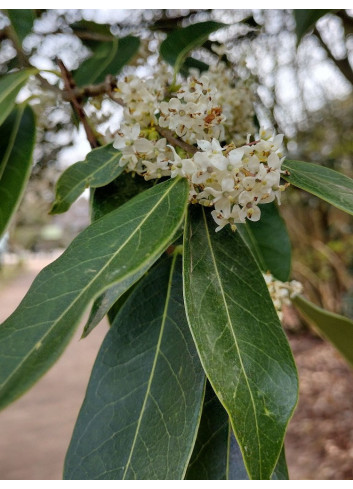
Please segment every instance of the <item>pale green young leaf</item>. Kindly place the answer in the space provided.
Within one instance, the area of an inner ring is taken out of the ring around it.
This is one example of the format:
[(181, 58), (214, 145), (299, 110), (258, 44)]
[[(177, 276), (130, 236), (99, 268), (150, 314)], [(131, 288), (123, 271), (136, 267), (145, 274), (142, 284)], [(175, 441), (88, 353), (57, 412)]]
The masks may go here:
[(259, 266), (263, 272), (270, 271), (273, 276), (279, 280), (284, 282), (290, 279), (291, 261), (291, 244), (284, 220), (283, 220), (275, 203), (261, 205), (261, 219), (256, 222), (249, 221), (245, 224), (237, 225), (237, 229), (252, 252)]
[(77, 237), (59, 259), (44, 269), (35, 280), (26, 296), (15, 311), (0, 327), (0, 407), (4, 407), (25, 392), (55, 361), (64, 349), (89, 302), (115, 283), (121, 285), (121, 295), (143, 275), (162, 253), (181, 225), (186, 208), (189, 189), (186, 180), (172, 179), (140, 194), (118, 209), (108, 214), (91, 225)]
[(338, 208), (350, 214), (353, 214), (353, 180), (343, 174), (320, 165), (306, 162), (286, 160), (281, 169), (288, 170), (290, 174), (282, 176), (291, 184), (304, 190), (328, 202)]
[(68, 479), (127, 479), (150, 480), (183, 479), (194, 443), (201, 414), (205, 377), (187, 323), (183, 301), (181, 258), (165, 258), (147, 273), (122, 307), (104, 341), (94, 366), (84, 402), (80, 412), (66, 458), (64, 477)]
[(216, 234), (214, 222), (204, 209), (194, 206), (186, 224), (184, 246), (184, 295), (188, 320), (198, 349), (202, 364), (215, 392), (230, 416), (232, 427), (242, 452), (246, 468), (251, 479), (270, 479), (282, 449), (285, 431), (297, 401), (298, 379), (291, 351), (261, 273), (250, 251), (238, 234), (225, 229)]
[(20, 90), (26, 83), (30, 75), (34, 74), (39, 70), (33, 69), (27, 69), (4, 75), (0, 76), (0, 125), (2, 124), (13, 109), (15, 105), (16, 98)]
[(227, 25), (219, 22), (211, 21), (207, 21), (190, 25), (184, 28), (177, 29), (168, 34), (165, 40), (161, 43), (160, 50), (160, 54), (165, 61), (174, 67), (175, 72), (179, 72), (179, 71), (189, 52), (194, 49), (200, 46), (208, 39), (209, 35), (219, 29), (227, 26)]
[(32, 162), (32, 156), (35, 143), (35, 135), (36, 131), (34, 114), (30, 106), (20, 106), (13, 110), (0, 129), (0, 237), (6, 230), (12, 217), (18, 208), (31, 172)]
[(307, 319), (322, 336), (335, 346), (335, 347), (353, 367), (353, 321), (338, 314), (332, 313), (317, 306), (301, 296), (298, 296), (293, 299), (293, 302), (305, 319)]
[(56, 196), (50, 214), (56, 214), (66, 212), (74, 201), (80, 196), (87, 187), (95, 188), (107, 185), (120, 175), (125, 170), (119, 164), (121, 152), (115, 149), (112, 144), (95, 149), (88, 153), (84, 161), (77, 162), (64, 171), (60, 177), (56, 185)]

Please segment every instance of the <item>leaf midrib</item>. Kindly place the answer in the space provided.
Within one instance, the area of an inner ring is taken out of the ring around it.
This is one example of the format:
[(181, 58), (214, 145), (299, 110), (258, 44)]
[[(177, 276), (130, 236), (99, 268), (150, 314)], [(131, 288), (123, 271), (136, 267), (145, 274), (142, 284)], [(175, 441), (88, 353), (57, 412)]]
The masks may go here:
[(9, 94), (13, 91), (32, 73), (28, 73), (28, 71), (24, 71), (23, 74), (24, 76), (18, 78), (17, 82), (11, 85), (10, 85), (8, 89), (2, 92), (2, 93), (0, 96), (0, 104), (4, 101)]
[[(234, 331), (232, 327), (232, 324), (226, 299), (219, 273), (215, 257), (211, 241), (208, 227), (205, 212), (203, 208), (202, 210), (203, 216), (208, 244), (210, 251), (217, 279), (219, 284), (222, 297), (225, 308), (229, 326), (229, 328), (231, 331), (238, 356), (240, 362), (240, 366), (244, 376), (249, 393), (254, 414), (257, 438), (259, 453), (259, 457), (260, 467), (259, 465), (260, 479), (262, 476), (262, 468), (261, 449), (257, 416), (254, 399), (251, 390), (241, 355), (237, 339)], [(244, 457), (244, 462), (246, 466), (248, 465)], [(244, 456), (242, 447), (239, 445), (241, 450)]]
[[(300, 163), (304, 163), (305, 165), (304, 168), (300, 169), (291, 167), (292, 160), (288, 160), (289, 165), (284, 162), (283, 168), (286, 169), (290, 172), (294, 172), (294, 178), (301, 180), (303, 179), (303, 175), (314, 184), (317, 182), (324, 186), (327, 186), (327, 179), (323, 177), (320, 173), (313, 173), (316, 168), (320, 168), (329, 173), (329, 176), (346, 180), (350, 182), (352, 179), (346, 175), (330, 168), (317, 164), (305, 162), (297, 162)], [(330, 184), (340, 188), (350, 190), (349, 188), (344, 185), (333, 180)], [(287, 176), (290, 181), (291, 174)], [(305, 167), (307, 165), (306, 169)], [(286, 176), (283, 177), (286, 178)]]
[[(169, 193), (180, 179), (176, 177), (175, 181), (166, 192), (163, 193), (162, 196), (132, 233), (129, 237), (112, 256), (99, 272), (78, 295), (68, 308), (63, 311), (63, 312), (57, 319), (40, 340), (42, 343), (66, 314), (74, 307), (76, 303), (81, 297), (90, 287), (105, 270), (115, 258), (120, 251), (132, 238), (142, 226), (154, 211)], [(33, 347), (18, 365), (4, 381), (1, 385), (0, 390), (11, 379), (27, 360), (30, 355), (36, 350), (36, 344)], [(129, 273), (121, 277), (122, 278), (114, 283), (122, 282), (123, 279), (128, 277), (134, 273), (135, 269)], [(164, 243), (158, 248), (163, 250)], [(181, 223), (182, 216), (180, 221)]]
[[(290, 172), (297, 172), (297, 175), (294, 175), (293, 180), (288, 176), (284, 176), (285, 180), (289, 181), (293, 186), (298, 187), (330, 203), (339, 209), (349, 214), (353, 215), (353, 208), (349, 208), (348, 204), (352, 204), (351, 199), (353, 195), (352, 192), (345, 192), (343, 196), (343, 201), (335, 199), (335, 193), (331, 189), (329, 194), (321, 191), (320, 186), (327, 186), (328, 181), (319, 176), (314, 178), (312, 175), (312, 171), (305, 170), (301, 172), (296, 169), (291, 168), (284, 164), (282, 167)], [(347, 189), (347, 187), (333, 181), (329, 184), (340, 192), (344, 189)], [(350, 180), (352, 180), (347, 176), (331, 170), (335, 173)], [(319, 187), (314, 184), (319, 183)], [(316, 165), (308, 163), (310, 165)], [(298, 181), (292, 181), (296, 179)]]
[(115, 37), (112, 42), (112, 48), (110, 54), (107, 58), (105, 63), (102, 65), (100, 70), (96, 75), (91, 81), (91, 83), (95, 82), (99, 77), (109, 65), (113, 59), (117, 52), (118, 46), (118, 41)]
[[(72, 195), (76, 195), (76, 189), (80, 190), (83, 181), (86, 185), (92, 183), (86, 180), (103, 170), (107, 166), (115, 159), (121, 156), (121, 152), (117, 152), (117, 154), (115, 154), (108, 160), (92, 172), (88, 174), (84, 180), (79, 180), (77, 184), (71, 187), (69, 191), (60, 198), (55, 201), (54, 205), (59, 203), (66, 202), (68, 197)], [(81, 162), (76, 163), (76, 168), (83, 167), (89, 164), (88, 157), (87, 160), (79, 161)], [(57, 191), (59, 189), (60, 181), (59, 179), (57, 187)], [(96, 188), (94, 184), (89, 187)], [(73, 170), (75, 165), (69, 168)]]
[(24, 111), (24, 106), (23, 106), (18, 109), (18, 113), (16, 117), (15, 123), (12, 129), (8, 145), (5, 152), (3, 159), (0, 164), (0, 182), (3, 175), (8, 162), (10, 156), (14, 147), (14, 145), (19, 129), (21, 123), (21, 119)]
[(153, 382), (154, 374), (160, 352), (160, 349), (165, 327), (170, 299), (173, 276), (177, 254), (174, 254), (171, 266), (167, 289), (167, 291), (163, 313), (161, 322), (161, 326), (157, 344), (156, 346), (156, 350), (148, 382), (144, 399), (139, 417), (137, 424), (133, 441), (131, 447), (128, 460), (121, 480), (124, 480), (128, 470), (131, 464), (131, 461), (136, 443), (138, 435), (144, 414), (146, 407), (147, 401), (150, 394), (152, 382)]

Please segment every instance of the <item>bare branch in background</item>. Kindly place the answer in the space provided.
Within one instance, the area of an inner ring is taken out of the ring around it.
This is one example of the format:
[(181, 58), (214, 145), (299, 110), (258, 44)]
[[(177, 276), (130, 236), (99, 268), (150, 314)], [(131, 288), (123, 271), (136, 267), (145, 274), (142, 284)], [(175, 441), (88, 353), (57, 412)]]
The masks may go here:
[(353, 71), (347, 56), (341, 59), (335, 58), (331, 51), (322, 38), (322, 37), (316, 26), (313, 32), (319, 41), (322, 48), (326, 51), (328, 58), (334, 62), (336, 66), (350, 83), (353, 85)]

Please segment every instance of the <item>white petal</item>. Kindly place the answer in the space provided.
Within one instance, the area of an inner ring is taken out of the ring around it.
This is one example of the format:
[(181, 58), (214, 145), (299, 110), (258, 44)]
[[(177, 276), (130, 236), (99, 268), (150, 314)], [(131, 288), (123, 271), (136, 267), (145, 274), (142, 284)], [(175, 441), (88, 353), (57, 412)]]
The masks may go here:
[(129, 135), (132, 141), (133, 140), (137, 139), (140, 133), (140, 126), (137, 122), (131, 129), (131, 131)]
[(134, 142), (134, 146), (135, 150), (139, 153), (148, 153), (152, 151), (153, 149), (153, 145), (152, 141), (150, 141), (144, 138), (139, 138)]
[(268, 158), (267, 162), (269, 167), (277, 169), (281, 168), (280, 167), (280, 160), (277, 154), (272, 152)]
[(227, 178), (223, 178), (221, 183), (222, 187), (222, 191), (224, 192), (225, 191), (231, 192), (234, 188), (234, 179), (230, 177), (225, 177)]
[(239, 149), (235, 149), (229, 152), (228, 157), (228, 158), (230, 162), (233, 166), (238, 168), (241, 166), (241, 162), (244, 154), (244, 149), (242, 148), (237, 148)]
[(199, 148), (203, 151), (207, 151), (211, 149), (211, 143), (205, 140), (197, 140), (197, 144)]

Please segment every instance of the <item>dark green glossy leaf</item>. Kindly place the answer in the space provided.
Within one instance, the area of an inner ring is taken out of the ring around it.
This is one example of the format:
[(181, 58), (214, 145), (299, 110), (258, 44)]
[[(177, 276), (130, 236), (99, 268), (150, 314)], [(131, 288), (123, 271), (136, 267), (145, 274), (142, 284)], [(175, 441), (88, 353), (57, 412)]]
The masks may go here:
[(110, 213), (92, 224), (76, 238), (63, 255), (39, 274), (25, 297), (14, 313), (5, 321), (0, 329), (0, 407), (3, 407), (18, 397), (36, 381), (57, 359), (72, 335), (78, 322), (89, 302), (115, 283), (121, 283), (121, 295), (143, 275), (162, 253), (180, 226), (186, 208), (189, 189), (186, 180), (170, 180), (142, 193), (115, 211)]
[(114, 39), (113, 42), (102, 42), (96, 47), (92, 56), (83, 62), (80, 66), (73, 74), (75, 82), (79, 86), (103, 82), (107, 74), (117, 75), (125, 65), (129, 63), (136, 54), (139, 48), (140, 42), (138, 38), (132, 36), (128, 36), (120, 39)]
[(194, 206), (186, 224), (184, 247), (184, 294), (188, 320), (198, 349), (202, 364), (215, 392), (230, 416), (233, 429), (242, 452), (247, 470), (251, 479), (269, 479), (274, 469), (282, 447), (286, 427), (296, 405), (298, 384), (295, 364), (288, 344), (261, 273), (250, 251), (237, 233), (226, 229), (216, 234), (214, 222), (204, 209)]
[(95, 188), (107, 185), (120, 175), (125, 170), (119, 164), (121, 152), (113, 148), (113, 144), (111, 144), (95, 149), (88, 153), (84, 161), (78, 162), (68, 168), (60, 177), (56, 186), (56, 196), (50, 213), (55, 214), (62, 213), (68, 210), (73, 202), (80, 196), (87, 187)]
[(308, 30), (314, 27), (315, 23), (322, 17), (328, 13), (332, 12), (332, 10), (316, 9), (294, 9), (293, 11), (296, 24), (296, 31), (297, 37), (299, 42)]
[[(154, 184), (150, 181), (146, 181), (139, 177), (134, 178), (130, 172), (124, 173), (117, 179), (109, 185), (94, 190), (91, 200), (91, 219), (94, 221), (106, 214), (114, 210), (141, 192), (149, 188)], [(128, 289), (122, 296), (119, 284), (110, 288), (95, 300), (92, 306), (88, 320), (84, 327), (82, 338), (86, 337), (100, 322), (109, 311), (114, 308), (109, 316), (109, 321), (114, 318), (120, 307), (124, 303), (130, 292)]]
[(29, 76), (37, 72), (37, 69), (26, 69), (13, 73), (4, 75), (0, 77), (0, 126), (10, 113), (15, 106), (16, 98), (20, 89), (24, 86), (27, 81)]
[(122, 294), (119, 285), (116, 285), (110, 288), (96, 299), (93, 304), (87, 321), (84, 327), (83, 332), (81, 337), (83, 338), (87, 337), (102, 320), (107, 313), (110, 325), (111, 324), (116, 315), (129, 296), (136, 284), (132, 284), (130, 288), (126, 292)]
[(78, 418), (66, 459), (64, 475), (65, 479), (132, 479), (147, 480), (183, 479), (195, 440), (201, 412), (205, 378), (186, 320), (182, 292), (181, 258), (165, 258), (145, 276), (121, 309), (104, 341), (95, 363), (85, 399)]
[(25, 189), (31, 171), (32, 161), (32, 156), (35, 143), (35, 119), (32, 109), (28, 106), (20, 106), (12, 112), (1, 127), (0, 150), (0, 236), (4, 233), (8, 226), (12, 217), (19, 205)]
[(273, 276), (279, 280), (284, 282), (289, 280), (291, 267), (291, 244), (284, 220), (282, 218), (275, 203), (261, 205), (261, 219), (257, 222), (248, 221), (244, 224), (236, 225), (242, 237), (252, 252), (260, 268), (265, 272), (270, 271)]
[(228, 479), (229, 471), (230, 427), (229, 417), (215, 394), (211, 386), (207, 382), (201, 420), (194, 448), (186, 474), (185, 479), (192, 480), (224, 480)]
[(283, 169), (290, 172), (290, 176), (284, 176), (285, 179), (293, 185), (313, 194), (326, 201), (338, 208), (350, 214), (353, 214), (353, 180), (350, 178), (338, 172), (320, 165), (316, 164), (299, 161), (294, 161), (286, 160), (282, 166)]
[[(247, 480), (249, 479), (243, 460), (241, 451), (239, 446), (232, 432), (231, 434), (230, 442), (229, 461), (229, 469), (228, 476), (229, 480)], [(283, 446), (279, 458), (276, 465), (274, 472), (272, 473), (271, 480), (288, 480), (289, 478), (285, 455), (285, 450)]]
[(97, 188), (92, 192), (91, 213), (91, 219), (94, 221), (102, 217), (125, 203), (136, 195), (152, 187), (154, 184), (153, 180), (146, 181), (139, 176), (133, 176), (131, 172), (123, 173), (118, 178), (108, 185), (102, 188)]
[(289, 478), (288, 470), (287, 465), (284, 446), (283, 446), (274, 472), (272, 475), (271, 479), (274, 480), (288, 480)]
[(21, 46), (25, 37), (31, 32), (35, 18), (35, 14), (34, 10), (28, 9), (8, 9), (6, 12), (10, 20), (18, 41), (19, 46)]
[(184, 76), (186, 77), (188, 76), (191, 69), (197, 69), (201, 73), (208, 70), (209, 69), (209, 65), (197, 59), (191, 57), (187, 57), (182, 65), (180, 69), (180, 73)]
[(83, 20), (70, 24), (70, 26), (76, 35), (80, 38), (82, 43), (88, 47), (94, 50), (98, 43), (105, 41), (114, 40), (114, 36), (112, 34), (110, 30), (110, 26), (106, 24), (99, 24), (92, 21)]
[(308, 321), (310, 322), (319, 333), (337, 348), (337, 349), (349, 363), (353, 366), (353, 321), (347, 318), (325, 310), (312, 303), (300, 295), (292, 300), (294, 304)]
[[(242, 457), (241, 451), (237, 442), (232, 432), (228, 415), (212, 389), (209, 383), (207, 383), (202, 415), (197, 437), (193, 452), (185, 478), (195, 480), (248, 480), (247, 472)], [(274, 472), (271, 478), (273, 480), (288, 480), (288, 474), (284, 451), (283, 447)]]
[(203, 44), (208, 38), (210, 34), (223, 27), (226, 27), (226, 24), (212, 21), (206, 21), (175, 30), (168, 34), (166, 38), (162, 43), (160, 47), (160, 54), (164, 60), (174, 67), (175, 72), (179, 71), (188, 53), (192, 50)]

